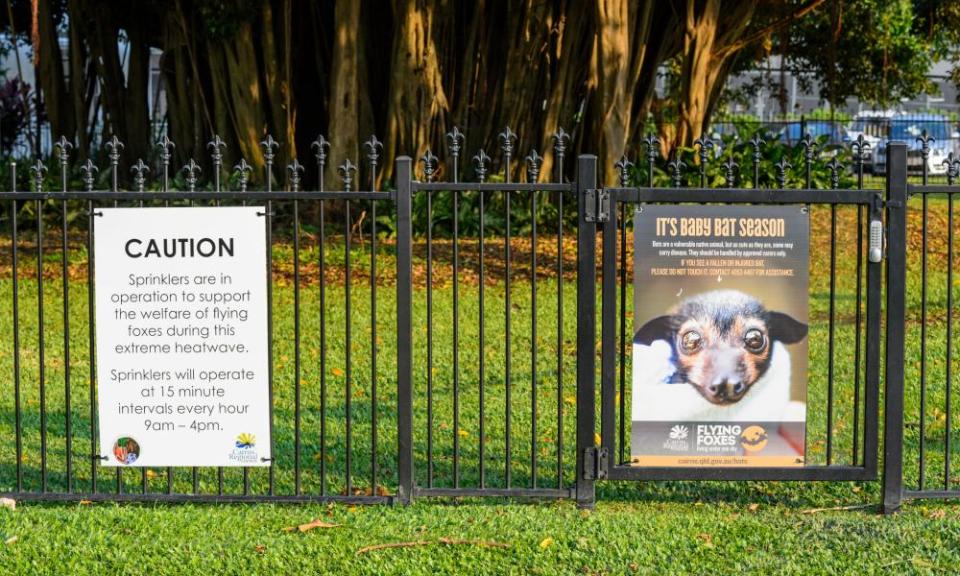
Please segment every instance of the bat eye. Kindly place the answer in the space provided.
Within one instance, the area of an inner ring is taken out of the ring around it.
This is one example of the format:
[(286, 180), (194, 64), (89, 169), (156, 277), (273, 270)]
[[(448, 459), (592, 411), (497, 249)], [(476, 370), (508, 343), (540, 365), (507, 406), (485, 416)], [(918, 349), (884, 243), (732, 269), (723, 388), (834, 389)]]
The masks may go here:
[(761, 352), (764, 348), (766, 344), (766, 340), (762, 332), (758, 329), (750, 329), (745, 334), (743, 339), (745, 347), (750, 351), (756, 353)]
[(703, 339), (702, 335), (698, 332), (694, 330), (690, 330), (682, 334), (681, 339), (681, 347), (685, 353), (695, 353), (701, 348)]

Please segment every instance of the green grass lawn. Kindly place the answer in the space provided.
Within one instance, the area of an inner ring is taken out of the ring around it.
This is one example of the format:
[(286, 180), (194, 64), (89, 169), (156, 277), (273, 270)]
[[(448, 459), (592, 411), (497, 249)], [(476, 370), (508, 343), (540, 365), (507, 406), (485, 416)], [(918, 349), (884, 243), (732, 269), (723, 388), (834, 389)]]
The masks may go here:
[[(879, 483), (599, 483), (596, 511), (579, 512), (571, 502), (511, 503), (498, 500), (420, 500), (411, 508), (329, 505), (198, 505), (20, 504), (16, 511), (0, 510), (0, 573), (374, 573), (735, 573), (952, 572), (960, 563), (960, 510), (941, 503), (917, 502), (890, 519), (875, 515)], [(460, 341), (457, 412), (453, 400), (453, 292), (448, 264), (437, 263), (433, 327), (426, 325), (423, 246), (416, 247), (414, 304), (415, 466), (419, 486), (478, 486), (481, 464), (487, 487), (505, 487), (508, 462), (512, 486), (572, 486), (574, 476), (576, 281), (562, 281), (564, 316), (557, 320), (558, 282), (548, 272), (556, 252), (541, 250), (541, 277), (537, 283), (537, 340), (531, 340), (531, 286), (522, 243), (517, 246), (511, 305), (510, 456), (506, 453), (505, 292), (495, 244), (486, 258), (493, 277), (484, 289), (486, 339), (480, 346), (476, 247), (468, 242), (461, 255), (468, 270), (459, 289)], [(384, 242), (378, 260), (384, 278), (377, 295), (377, 375), (371, 376), (370, 290), (364, 244), (354, 255), (358, 279), (351, 291), (353, 339), (349, 348), (353, 494), (393, 493), (396, 485), (396, 352), (391, 245)], [(927, 402), (923, 419), (919, 410), (920, 299), (918, 205), (911, 204), (905, 460), (908, 487), (919, 483), (917, 456), (923, 425), (928, 488), (942, 486), (946, 429), (946, 204), (932, 200), (928, 283)], [(320, 438), (319, 292), (312, 263), (302, 272), (301, 477), (303, 493), (347, 494), (345, 425), (347, 348), (342, 332), (347, 319), (342, 281), (327, 288), (326, 438)], [(58, 254), (52, 248), (46, 256), (45, 307), (48, 484), (51, 490), (65, 491), (67, 458), (73, 466), (73, 490), (92, 491), (84, 253), (79, 245), (70, 255), (77, 268), (71, 283), (71, 382), (72, 454), (66, 452), (62, 303)], [(832, 462), (852, 463), (855, 420), (855, 373), (855, 213), (839, 209)], [(829, 336), (829, 210), (814, 209), (812, 222), (807, 461), (826, 463)], [(290, 248), (277, 246), (280, 274), (275, 291), (275, 423), (276, 493), (290, 494), (294, 485), (294, 365)], [(40, 489), (37, 290), (28, 246), (24, 244), (20, 297), (24, 489)], [(0, 357), (0, 491), (16, 488), (13, 422), (12, 346), (4, 345)], [(149, 492), (166, 490), (164, 470), (100, 470), (98, 491), (140, 491), (144, 477)], [(0, 342), (12, 341), (11, 281), (7, 262), (0, 261)], [(427, 458), (427, 374), (433, 374), (432, 476)], [(317, 518), (339, 526), (301, 533), (282, 530)], [(199, 471), (201, 493), (217, 492), (217, 470)], [(242, 473), (234, 469), (223, 474), (226, 493), (242, 491)], [(192, 490), (192, 470), (174, 471), (174, 490)], [(251, 472), (252, 492), (267, 491), (266, 470)], [(361, 547), (392, 542), (415, 543), (409, 546), (356, 553)], [(334, 241), (326, 260), (334, 266), (342, 261), (342, 247)], [(562, 373), (557, 377), (557, 328), (562, 328)], [(377, 436), (377, 480), (371, 478), (373, 436)], [(952, 454), (951, 486), (957, 488), (958, 454)], [(427, 365), (427, 332), (433, 334), (433, 367)], [(327, 478), (320, 479), (321, 441), (325, 447)], [(317, 250), (308, 242), (303, 262), (316, 262)], [(482, 437), (479, 363), (484, 361)], [(453, 460), (455, 442), (460, 458), (456, 481)], [(850, 510), (810, 511), (844, 506), (867, 506)]]

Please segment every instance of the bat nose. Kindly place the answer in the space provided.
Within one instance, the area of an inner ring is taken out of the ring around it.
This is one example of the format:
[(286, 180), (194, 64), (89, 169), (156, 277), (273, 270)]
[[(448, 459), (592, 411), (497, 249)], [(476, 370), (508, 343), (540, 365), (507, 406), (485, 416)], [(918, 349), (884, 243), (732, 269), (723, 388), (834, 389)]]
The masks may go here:
[(740, 381), (732, 381), (727, 379), (723, 379), (708, 386), (709, 392), (716, 397), (723, 398), (738, 397), (743, 394), (746, 388), (745, 384)]

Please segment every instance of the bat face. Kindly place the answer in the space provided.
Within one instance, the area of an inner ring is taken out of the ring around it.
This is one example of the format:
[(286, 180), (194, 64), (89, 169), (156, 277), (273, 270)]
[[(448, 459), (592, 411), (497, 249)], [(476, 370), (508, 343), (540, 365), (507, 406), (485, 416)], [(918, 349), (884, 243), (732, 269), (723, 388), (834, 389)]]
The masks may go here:
[(672, 346), (674, 364), (677, 370), (673, 380), (692, 385), (705, 400), (718, 405), (729, 405), (740, 401), (766, 372), (770, 365), (772, 346), (775, 341), (791, 344), (801, 340), (807, 335), (807, 326), (782, 313), (767, 311), (757, 299), (738, 291), (723, 290), (705, 293), (685, 300), (669, 315), (656, 318), (644, 325), (635, 335), (635, 343), (648, 344), (659, 339), (667, 340)]

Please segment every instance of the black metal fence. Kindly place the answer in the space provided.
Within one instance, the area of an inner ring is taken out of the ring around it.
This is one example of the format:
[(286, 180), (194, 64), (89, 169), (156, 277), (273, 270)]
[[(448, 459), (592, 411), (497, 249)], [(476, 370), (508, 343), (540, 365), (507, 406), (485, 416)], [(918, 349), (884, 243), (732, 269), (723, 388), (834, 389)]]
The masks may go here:
[[(699, 141), (699, 167), (689, 168), (675, 159), (665, 165), (674, 186), (654, 187), (657, 141), (645, 139), (644, 161), (635, 166), (625, 157), (614, 166), (620, 185), (602, 188), (596, 156), (579, 156), (574, 178), (569, 178), (568, 135), (560, 129), (551, 145), (552, 174), (540, 173), (544, 158), (534, 149), (518, 162), (517, 137), (508, 128), (500, 135), (499, 169), (483, 149), (469, 159), (476, 182), (461, 182), (468, 155), (458, 129), (447, 135), (445, 167), (429, 149), (420, 160), (422, 178), (408, 156), (396, 159), (394, 190), (377, 190), (380, 144), (374, 136), (364, 144), (362, 167), (348, 159), (336, 167), (343, 189), (324, 190), (328, 146), (321, 136), (312, 146), (319, 190), (300, 190), (305, 167), (296, 160), (287, 168), (284, 189), (274, 189), (274, 140), (264, 139), (263, 188), (248, 190), (251, 168), (242, 158), (233, 170), (236, 190), (227, 190), (221, 145), (211, 141), (212, 178), (201, 190), (198, 164), (184, 166), (185, 190), (171, 190), (170, 141), (160, 143), (157, 190), (148, 190), (149, 167), (138, 161), (132, 168), (134, 190), (119, 190), (121, 143), (110, 141), (109, 190), (95, 190), (97, 168), (89, 161), (74, 167), (66, 140), (57, 143), (61, 186), (55, 192), (42, 189), (46, 168), (39, 160), (30, 167), (34, 188), (18, 191), (15, 164), (7, 193), (7, 272), (0, 281), (0, 338), (12, 344), (0, 359), (7, 388), (0, 421), (0, 491), (17, 498), (45, 500), (272, 501), (408, 502), (418, 496), (574, 497), (585, 507), (595, 502), (595, 481), (672, 479), (869, 480), (877, 478), (880, 419), (881, 344), (885, 343), (884, 505), (892, 511), (903, 497), (959, 495), (951, 478), (953, 193), (958, 164), (951, 164), (948, 186), (908, 185), (906, 145), (890, 143), (886, 196), (863, 185), (868, 148), (862, 139), (853, 142), (853, 166), (820, 162), (814, 139), (804, 138), (804, 165), (793, 168), (786, 159), (768, 167), (757, 150), (740, 161), (724, 155), (725, 186), (705, 185), (712, 141)], [(632, 291), (629, 211), (653, 203), (807, 205), (817, 247), (809, 265), (823, 271), (812, 286), (806, 465), (792, 468), (653, 468), (628, 466), (629, 324)], [(93, 239), (98, 206), (236, 205), (254, 202), (267, 206), (270, 286), (272, 460), (268, 469), (180, 468), (121, 470), (104, 479), (97, 441)], [(907, 215), (909, 193), (922, 197), (919, 406), (903, 402), (904, 373), (911, 391), (915, 370), (904, 361), (916, 353), (901, 318), (914, 320)], [(941, 254), (929, 249), (928, 202), (943, 202), (947, 204), (944, 280), (928, 294), (928, 254)], [(940, 331), (945, 342), (944, 378), (933, 394), (928, 390), (930, 330)], [(887, 263), (868, 257), (870, 224), (886, 221)], [(907, 476), (919, 475), (917, 489), (903, 491), (903, 452), (918, 449), (918, 467), (908, 459)], [(928, 328), (928, 304), (942, 301), (944, 327)], [(944, 470), (942, 489), (929, 487), (925, 473), (932, 466)], [(828, 169), (830, 188), (814, 188), (814, 171)], [(931, 441), (924, 430), (943, 421), (943, 435)], [(74, 168), (83, 175), (83, 190), (69, 189)], [(784, 186), (791, 171), (806, 183), (796, 190)], [(931, 442), (944, 457), (931, 464)]]

